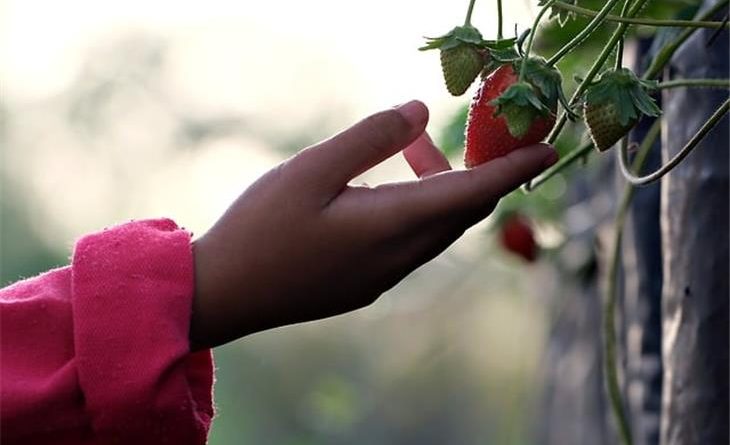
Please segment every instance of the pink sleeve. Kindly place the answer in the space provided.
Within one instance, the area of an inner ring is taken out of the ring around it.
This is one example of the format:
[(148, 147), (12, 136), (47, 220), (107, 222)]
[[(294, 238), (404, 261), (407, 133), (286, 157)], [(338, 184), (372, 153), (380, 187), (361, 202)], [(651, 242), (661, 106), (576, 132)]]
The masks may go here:
[(0, 408), (3, 443), (67, 443), (204, 444), (213, 414), (212, 400), (213, 368), (210, 350), (189, 353), (188, 334), (194, 285), (190, 235), (169, 220), (149, 220), (126, 224), (84, 237), (77, 243), (71, 267), (58, 269), (0, 290), (0, 359), (2, 404)]

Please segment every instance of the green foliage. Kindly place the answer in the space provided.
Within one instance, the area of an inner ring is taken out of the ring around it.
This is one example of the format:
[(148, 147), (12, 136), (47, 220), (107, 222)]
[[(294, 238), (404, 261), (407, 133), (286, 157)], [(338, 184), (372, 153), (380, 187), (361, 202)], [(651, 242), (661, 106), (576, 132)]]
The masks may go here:
[[(563, 74), (561, 81), (562, 89), (557, 91), (543, 84), (539, 91), (549, 97), (559, 94), (558, 100), (564, 102), (563, 90), (572, 94), (578, 85), (573, 79), (582, 77), (591, 65), (587, 62), (595, 59), (617, 25), (608, 23), (602, 26), (573, 51), (566, 55), (557, 66)], [(560, 196), (566, 185), (566, 176), (558, 174), (556, 178), (545, 184), (533, 194), (527, 196), (520, 192), (515, 192), (503, 199), (495, 218), (503, 211), (511, 211), (519, 208), (533, 218), (552, 220), (559, 218), (561, 211)], [(533, 48), (535, 53), (547, 56), (551, 55), (568, 42), (590, 22), (591, 18), (567, 13), (555, 7), (550, 15), (556, 20), (541, 27)], [(448, 158), (458, 158), (464, 146), (464, 129), (468, 113), (468, 105), (463, 105), (442, 130), (437, 143)], [(650, 2), (640, 15), (663, 19), (678, 17), (691, 18), (700, 4), (700, 0), (667, 0), (660, 2)], [(555, 142), (556, 149), (562, 157), (581, 144), (582, 123), (570, 123)], [(639, 111), (651, 114), (656, 113), (656, 106), (644, 90), (650, 86), (642, 83), (641, 92), (630, 93), (631, 103)], [(644, 35), (648, 32), (656, 32), (667, 39), (678, 32), (673, 28), (663, 28), (631, 27), (628, 36)], [(513, 46), (505, 49), (503, 54), (492, 49), (492, 58), (508, 63), (515, 62), (519, 57)], [(606, 2), (595, 0), (582, 0), (578, 2), (572, 0), (567, 2), (598, 11)], [(539, 64), (532, 64), (527, 67), (526, 78), (534, 85), (540, 87), (541, 80), (532, 76)], [(614, 63), (609, 57), (605, 69)], [(564, 174), (568, 176), (573, 169), (567, 169)], [(546, 0), (541, 0), (539, 4), (544, 5)]]
[(469, 109), (468, 105), (464, 105), (457, 110), (446, 125), (441, 131), (437, 141), (438, 146), (447, 158), (454, 158), (461, 155), (465, 145), (465, 127)]

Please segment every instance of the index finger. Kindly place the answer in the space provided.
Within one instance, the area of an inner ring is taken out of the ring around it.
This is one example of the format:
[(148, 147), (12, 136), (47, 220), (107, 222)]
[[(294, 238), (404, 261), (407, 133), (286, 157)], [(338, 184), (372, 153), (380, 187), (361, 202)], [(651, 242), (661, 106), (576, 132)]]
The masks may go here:
[(424, 178), (443, 171), (451, 170), (451, 167), (447, 159), (444, 155), (434, 144), (427, 132), (424, 132), (419, 138), (402, 151), (404, 157), (415, 174), (420, 178)]
[(424, 132), (429, 115), (427, 107), (421, 101), (412, 101), (397, 107), (374, 114), (329, 139), (304, 150), (296, 157), (296, 165), (304, 180), (315, 180), (321, 189), (337, 194), (348, 181), (407, 147)]
[(536, 176), (558, 160), (558, 155), (552, 147), (546, 144), (539, 144), (517, 150), (507, 155), (468, 170), (447, 171), (416, 181), (407, 182), (385, 188), (382, 192), (390, 194), (389, 199), (381, 200), (393, 206), (392, 213), (415, 223), (438, 217), (446, 217), (457, 214), (474, 214), (484, 217), (501, 197), (516, 189), (521, 184)]

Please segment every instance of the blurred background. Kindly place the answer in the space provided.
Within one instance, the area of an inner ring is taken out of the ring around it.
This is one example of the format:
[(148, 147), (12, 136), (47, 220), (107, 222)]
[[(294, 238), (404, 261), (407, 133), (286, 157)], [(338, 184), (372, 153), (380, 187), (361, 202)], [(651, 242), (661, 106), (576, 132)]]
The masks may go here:
[[(0, 276), (2, 285), (67, 263), (75, 239), (85, 233), (131, 219), (167, 216), (198, 235), (204, 232), (247, 185), (284, 158), (378, 110), (418, 97), (429, 105), (432, 115), (429, 130), (459, 167), (465, 107), (471, 94), (453, 99), (443, 88), (437, 52), (418, 53), (424, 35), (439, 35), (462, 23), (467, 2), (423, 1), (205, 1), (0, 0), (0, 173), (1, 177)], [(591, 211), (567, 204), (567, 182), (559, 176), (527, 202), (515, 195), (503, 205), (541, 216), (534, 225), (539, 243), (546, 249), (541, 260), (530, 264), (501, 250), (488, 222), (469, 231), (458, 243), (366, 309), (337, 318), (258, 334), (216, 349), (218, 415), (209, 438), (212, 445), (243, 443), (292, 444), (520, 444), (533, 443), (546, 377), (543, 365), (550, 328), (565, 309), (564, 298), (593, 269), (592, 223), (609, 214), (611, 199), (592, 200)], [(538, 2), (505, 1), (505, 22), (508, 35), (531, 26)], [(369, 185), (413, 176), (398, 155), (362, 177)], [(472, 21), (488, 39), (496, 35), (496, 19), (491, 2), (479, 1)], [(556, 369), (577, 387), (597, 366), (595, 358)], [(570, 130), (560, 143), (560, 151), (573, 148), (581, 136)], [(586, 22), (576, 22), (569, 31), (547, 26), (564, 37)], [(566, 232), (588, 235), (576, 242), (566, 242)], [(581, 67), (581, 51), (563, 62)]]
[[(429, 128), (436, 137), (469, 98), (452, 98), (443, 87), (437, 52), (418, 53), (424, 35), (440, 35), (463, 21), (466, 6), (440, 1), (240, 1), (90, 1), (3, 0), (0, 15), (2, 105), (2, 285), (66, 263), (76, 237), (127, 219), (166, 216), (201, 235), (248, 184), (289, 155), (349, 125), (372, 112), (416, 98), (424, 100), (433, 111)], [(523, 443), (535, 400), (535, 378), (544, 330), (541, 291), (520, 278), (527, 272), (516, 258), (502, 257), (483, 228), (476, 228), (444, 255), (417, 272), (369, 308), (340, 318), (262, 333), (216, 350), (218, 416), (211, 433), (210, 444), (257, 443), (296, 444), (345, 443)], [(370, 184), (412, 178), (404, 160), (398, 155), (363, 178)], [(534, 10), (522, 2), (507, 2), (507, 25), (529, 26)], [(482, 1), (473, 18), (487, 37), (496, 35), (493, 7)], [(540, 275), (540, 265), (528, 273)]]

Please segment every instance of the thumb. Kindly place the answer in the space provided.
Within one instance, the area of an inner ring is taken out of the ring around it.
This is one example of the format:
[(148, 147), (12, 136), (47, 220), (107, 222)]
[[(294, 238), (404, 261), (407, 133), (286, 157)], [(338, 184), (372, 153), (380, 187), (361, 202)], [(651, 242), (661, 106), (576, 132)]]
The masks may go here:
[(429, 116), (428, 109), (421, 101), (414, 101), (371, 115), (348, 129), (306, 150), (299, 156), (303, 171), (307, 171), (317, 177), (317, 182), (327, 189), (339, 191), (348, 181), (383, 161), (408, 146), (424, 132)]

